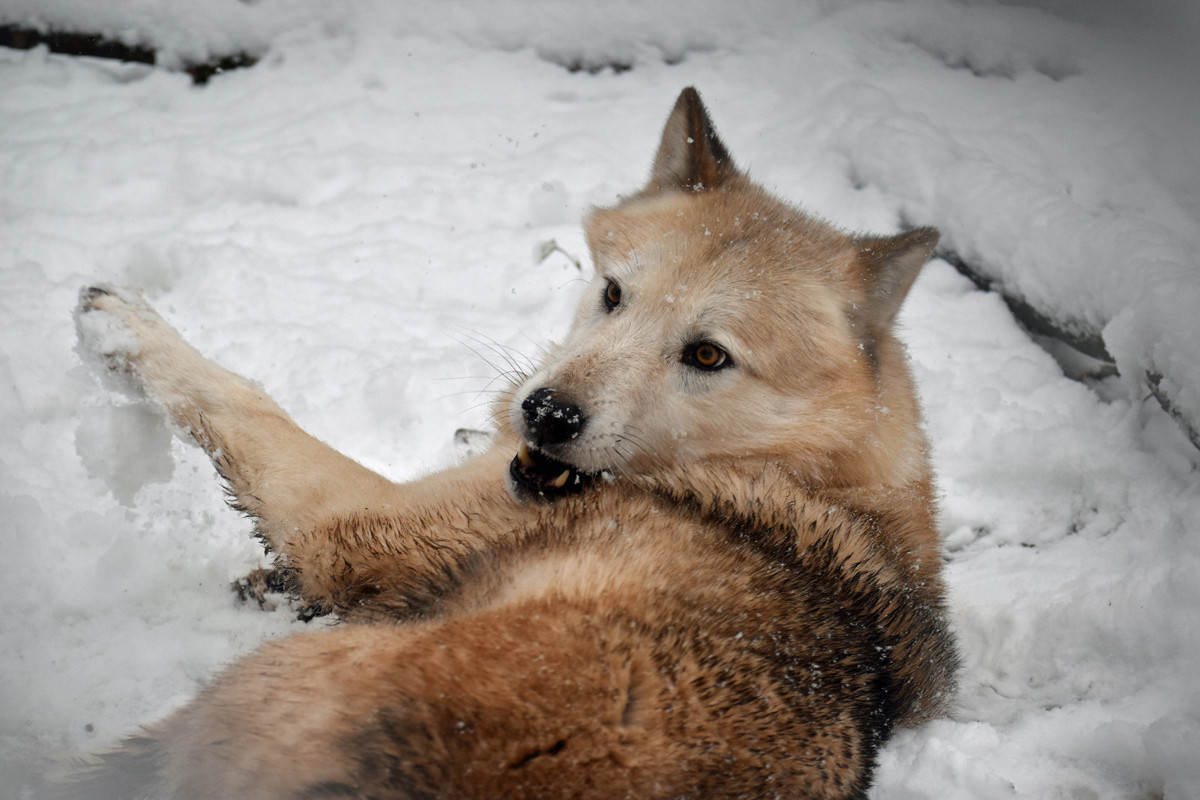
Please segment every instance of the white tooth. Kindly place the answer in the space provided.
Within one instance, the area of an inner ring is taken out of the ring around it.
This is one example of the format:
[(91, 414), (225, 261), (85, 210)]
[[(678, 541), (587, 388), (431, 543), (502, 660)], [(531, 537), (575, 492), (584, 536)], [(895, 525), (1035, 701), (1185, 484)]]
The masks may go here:
[(570, 476), (571, 472), (569, 469), (564, 471), (554, 480), (549, 484), (555, 488), (563, 488), (566, 484)]
[(529, 452), (528, 446), (523, 441), (519, 443), (517, 454), (517, 457), (519, 465), (527, 468), (533, 465), (534, 461)]

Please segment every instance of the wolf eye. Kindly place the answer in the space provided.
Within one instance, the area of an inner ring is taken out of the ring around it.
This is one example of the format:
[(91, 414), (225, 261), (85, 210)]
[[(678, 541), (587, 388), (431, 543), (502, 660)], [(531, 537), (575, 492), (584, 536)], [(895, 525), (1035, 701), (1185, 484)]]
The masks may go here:
[(710, 342), (700, 342), (688, 346), (684, 351), (682, 357), (683, 363), (698, 369), (709, 371), (713, 371), (731, 366), (731, 361), (725, 351), (720, 347)]
[(619, 285), (615, 281), (609, 280), (607, 284), (603, 299), (604, 305), (606, 310), (611, 312), (620, 304), (622, 297), (622, 291)]

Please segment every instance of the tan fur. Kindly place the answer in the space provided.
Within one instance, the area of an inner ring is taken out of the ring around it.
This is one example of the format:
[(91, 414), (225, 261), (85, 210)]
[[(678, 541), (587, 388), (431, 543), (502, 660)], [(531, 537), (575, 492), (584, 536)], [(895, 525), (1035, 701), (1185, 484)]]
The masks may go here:
[[(114, 753), (86, 791), (118, 797), (211, 798), (848, 798), (865, 796), (877, 750), (894, 726), (919, 722), (945, 707), (957, 659), (944, 621), (931, 475), (905, 358), (890, 329), (897, 308), (937, 239), (931, 228), (881, 239), (849, 236), (772, 198), (735, 168), (693, 89), (687, 89), (668, 120), (649, 183), (640, 193), (586, 221), (596, 273), (566, 340), (502, 402), (494, 447), (466, 464), (409, 484), (392, 484), (309, 436), (255, 386), (203, 358), (133, 293), (107, 288), (85, 290), (78, 319), (83, 340), (162, 405), (204, 448), (305, 599), (342, 614), (345, 626), (271, 643), (219, 676), (195, 702)], [(566, 490), (549, 483), (561, 466)], [(533, 452), (512, 460), (522, 439)]]

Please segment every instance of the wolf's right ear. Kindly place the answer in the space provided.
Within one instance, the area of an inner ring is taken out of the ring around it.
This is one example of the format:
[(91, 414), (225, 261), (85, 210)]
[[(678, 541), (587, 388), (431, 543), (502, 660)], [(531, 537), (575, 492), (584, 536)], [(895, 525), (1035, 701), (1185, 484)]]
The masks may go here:
[(866, 298), (858, 310), (857, 316), (870, 327), (885, 329), (889, 327), (919, 272), (932, 255), (939, 239), (938, 229), (931, 227), (921, 227), (890, 237), (855, 237), (853, 242), (857, 250), (857, 266), (861, 280), (866, 289)]
[(681, 93), (667, 121), (653, 167), (649, 183), (642, 191), (642, 195), (651, 195), (674, 189), (697, 191), (713, 190), (738, 173), (724, 145), (717, 136), (698, 93), (693, 87), (687, 87)]

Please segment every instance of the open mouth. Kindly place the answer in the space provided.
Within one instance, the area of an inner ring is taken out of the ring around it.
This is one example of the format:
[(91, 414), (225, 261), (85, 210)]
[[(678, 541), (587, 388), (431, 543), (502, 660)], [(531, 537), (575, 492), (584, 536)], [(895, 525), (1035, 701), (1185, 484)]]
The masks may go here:
[(578, 471), (570, 465), (552, 458), (539, 451), (531, 450), (525, 442), (520, 442), (516, 455), (510, 464), (509, 473), (517, 486), (547, 500), (552, 500), (562, 496), (578, 493), (594, 483), (596, 476)]

